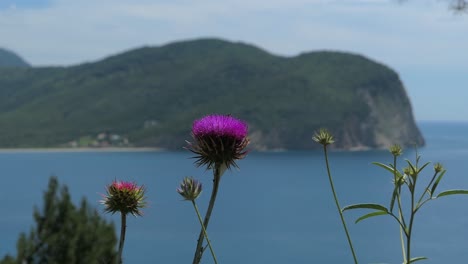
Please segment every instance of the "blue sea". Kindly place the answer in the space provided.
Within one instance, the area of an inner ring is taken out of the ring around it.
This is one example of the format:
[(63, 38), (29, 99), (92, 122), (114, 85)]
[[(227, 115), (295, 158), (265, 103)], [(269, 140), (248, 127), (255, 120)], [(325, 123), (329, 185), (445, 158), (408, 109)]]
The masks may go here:
[[(84, 196), (102, 212), (99, 201), (107, 186), (113, 179), (135, 181), (146, 186), (149, 205), (144, 211), (144, 217), (129, 218), (124, 255), (124, 263), (191, 263), (199, 230), (199, 224), (191, 204), (182, 200), (175, 190), (184, 176), (194, 176), (204, 183), (204, 192), (197, 202), (204, 215), (211, 190), (211, 172), (194, 166), (191, 154), (185, 151), (175, 152), (11, 152), (0, 152), (0, 172), (2, 176), (0, 196), (0, 255), (15, 254), (15, 244), (20, 232), (28, 232), (34, 223), (32, 218), (33, 206), (42, 206), (42, 196), (51, 175), (58, 176), (60, 183), (67, 184), (76, 203)], [(218, 197), (208, 230), (220, 264), (281, 264), (322, 263), (336, 264), (353, 263), (344, 232), (332, 196), (321, 151), (286, 151), (269, 153), (253, 152), (238, 163), (240, 168), (228, 172), (222, 177)], [(468, 195), (444, 197), (430, 202), (416, 216), (414, 227), (412, 256), (427, 256), (427, 264), (468, 263)], [(392, 156), (386, 151), (372, 151), (352, 152), (334, 151), (329, 154), (333, 175), (341, 206), (369, 202), (388, 205), (392, 190), (392, 175), (370, 163), (374, 161), (392, 163)], [(428, 145), (418, 150), (422, 161), (441, 162), (448, 170), (438, 190), (468, 189), (468, 123), (423, 122), (419, 124)], [(398, 226), (390, 216), (379, 216), (354, 224), (355, 220), (367, 211), (344, 212), (360, 263), (402, 263)], [(413, 149), (406, 149), (399, 168), (404, 167), (403, 158), (413, 160), (416, 154)], [(430, 167), (421, 177), (421, 183), (433, 176)], [(208, 249), (201, 263), (213, 263)], [(102, 214), (113, 220), (119, 228), (119, 217)]]

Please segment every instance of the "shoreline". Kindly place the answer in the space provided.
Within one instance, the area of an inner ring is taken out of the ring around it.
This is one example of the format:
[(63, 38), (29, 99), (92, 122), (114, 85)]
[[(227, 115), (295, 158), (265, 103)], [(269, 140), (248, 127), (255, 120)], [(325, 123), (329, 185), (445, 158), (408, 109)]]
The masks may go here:
[(160, 152), (165, 150), (163, 148), (151, 147), (108, 147), (98, 148), (84, 147), (82, 148), (0, 148), (0, 153), (58, 153), (91, 152)]

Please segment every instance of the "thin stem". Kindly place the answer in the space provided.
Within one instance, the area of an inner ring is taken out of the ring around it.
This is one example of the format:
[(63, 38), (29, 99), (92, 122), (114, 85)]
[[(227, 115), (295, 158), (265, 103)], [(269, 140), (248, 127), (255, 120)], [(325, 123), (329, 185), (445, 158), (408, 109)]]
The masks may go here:
[(431, 194), (429, 189), (438, 174), (438, 172), (435, 172), (431, 180), (425, 189), (425, 190), (418, 201), (417, 206), (418, 208), (419, 206), (419, 205), (425, 196), (426, 193), (429, 193), (429, 196), (432, 197), (432, 192)]
[(327, 149), (326, 144), (322, 147), (324, 148), (324, 152), (327, 170), (328, 175), (331, 187), (336, 205), (343, 225), (347, 238), (355, 264), (359, 263), (358, 262), (357, 259), (348, 230), (341, 210), (335, 190), (330, 169), (328, 158)]
[[(205, 230), (208, 228), (208, 225), (217, 195), (219, 184), (221, 177), (221, 164), (216, 164), (214, 169), (213, 172), (214, 176), (213, 183), (213, 188), (207, 211), (204, 219), (204, 223), (203, 226)], [(203, 248), (204, 233), (202, 228), (200, 232), (197, 245), (196, 250), (194, 255), (193, 264), (199, 264), (201, 260), (204, 251)]]
[[(401, 188), (402, 187), (398, 186), (397, 200), (398, 210), (398, 218), (399, 222), (404, 224), (404, 220), (401, 206), (400, 193)], [(399, 228), (400, 232), (400, 239), (401, 247), (402, 251), (403, 261), (406, 261), (406, 256), (404, 240), (403, 235), (403, 228), (400, 224)], [(394, 161), (393, 165), (394, 173), (394, 181), (395, 185), (399, 185), (400, 184), (397, 178), (396, 168), (397, 164), (397, 156), (394, 155)]]
[(431, 197), (429, 198), (428, 198), (421, 203), (419, 204), (418, 205), (415, 209), (414, 213), (415, 213), (426, 203), (431, 200), (436, 199)]
[[(399, 220), (397, 216), (391, 212), (388, 214), (393, 217), (397, 222), (400, 226), (400, 227), (404, 227), (404, 223), (403, 223)], [(406, 236), (406, 233), (405, 234)]]
[[(400, 225), (400, 240), (402, 251), (403, 260), (406, 261), (406, 256), (404, 240), (403, 236), (404, 232), (402, 225)], [(403, 218), (403, 216), (401, 206), (400, 196), (398, 195), (397, 199), (398, 199), (399, 212), (397, 213), (399, 214), (398, 217), (401, 223), (402, 222), (404, 226), (405, 224)]]
[(409, 264), (411, 259), (411, 239), (413, 224), (414, 219), (416, 211), (414, 205), (415, 207), (414, 200), (415, 202), (415, 198), (416, 180), (418, 175), (415, 176), (415, 177), (413, 186), (411, 194), (411, 212), (410, 219), (407, 236), (407, 262), (405, 263)]
[(406, 227), (406, 221), (405, 223), (404, 215), (402, 210), (401, 199), (401, 186), (399, 186), (398, 193), (397, 202), (399, 210), (399, 216), (401, 216), (401, 219), (400, 219), (404, 227), (405, 225)]
[(194, 200), (192, 200), (192, 203), (197, 214), (198, 218), (199, 221), (203, 231), (209, 247), (214, 260), (215, 264), (218, 264), (216, 256), (213, 249), (210, 241), (208, 237), (208, 235), (205, 228), (197, 206)]
[(126, 227), (126, 214), (122, 213), (121, 214), (121, 230), (119, 246), (117, 262), (117, 264), (121, 264), (123, 263), (122, 256), (125, 239)]

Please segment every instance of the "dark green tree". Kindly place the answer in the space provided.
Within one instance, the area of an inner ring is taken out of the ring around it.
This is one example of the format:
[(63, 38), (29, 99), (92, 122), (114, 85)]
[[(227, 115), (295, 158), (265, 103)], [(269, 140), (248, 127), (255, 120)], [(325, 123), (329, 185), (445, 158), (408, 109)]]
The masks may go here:
[(85, 264), (94, 264), (115, 263), (116, 251), (115, 251), (117, 240), (113, 223), (110, 223), (101, 217), (95, 208), (90, 207), (87, 201), (83, 198), (78, 209), (72, 202), (67, 186), (60, 186), (56, 177), (51, 177), (49, 181), (48, 189), (44, 194), (44, 203), (42, 208), (35, 207), (34, 213), (35, 226), (31, 228), (29, 234), (21, 233), (17, 242), (17, 254), (16, 258), (8, 255), (1, 260), (0, 264), (77, 264), (81, 263)]

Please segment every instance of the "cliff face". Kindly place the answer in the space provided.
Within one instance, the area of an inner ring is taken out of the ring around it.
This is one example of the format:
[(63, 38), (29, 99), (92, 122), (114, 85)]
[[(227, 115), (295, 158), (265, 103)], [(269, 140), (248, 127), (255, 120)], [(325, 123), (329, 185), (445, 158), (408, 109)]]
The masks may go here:
[(399, 144), (403, 146), (421, 146), (425, 144), (424, 138), (415, 123), (410, 102), (407, 96), (406, 92), (397, 76), (394, 76), (395, 87), (386, 87), (386, 90), (380, 90), (380, 92), (375, 92), (375, 87), (371, 87), (359, 89), (356, 92), (362, 101), (368, 108), (367, 114), (361, 117), (351, 116), (344, 121), (342, 129), (338, 130), (337, 136), (342, 139), (337, 141), (336, 147), (343, 149), (378, 149), (387, 148), (394, 144)]
[(316, 130), (323, 127), (329, 129), (336, 137), (335, 148), (348, 149), (382, 148), (397, 143), (402, 145), (423, 144), (424, 140), (415, 124), (410, 103), (404, 88), (397, 75), (392, 69), (362, 56), (340, 52), (312, 52), (293, 57), (277, 57), (251, 45), (214, 39), (203, 39), (174, 43), (160, 47), (146, 47), (119, 54), (97, 62), (68, 67), (26, 68), (0, 68), (0, 147), (37, 147), (60, 146), (70, 142), (86, 142), (104, 132), (110, 135), (118, 135), (136, 146), (152, 146), (179, 150), (190, 137), (190, 130), (193, 120), (207, 114), (216, 113), (231, 114), (247, 121), (250, 127), (252, 148), (261, 150), (284, 149), (311, 149), (320, 147), (310, 139)]
[[(271, 129), (260, 131), (255, 130), (253, 134), (254, 141), (259, 149), (268, 149), (268, 146), (274, 146), (278, 149), (309, 149), (318, 147), (308, 140), (313, 131), (323, 127), (329, 129), (335, 137), (335, 143), (331, 148), (351, 150), (382, 149), (387, 148), (394, 144), (399, 144), (403, 146), (421, 146), (425, 144), (424, 138), (415, 122), (410, 101), (404, 87), (397, 73), (388, 67), (358, 55), (335, 52), (313, 52), (297, 57), (309, 63), (304, 69), (299, 68), (295, 71), (306, 72), (311, 79), (304, 79), (305, 90), (313, 90), (313, 97), (308, 98), (306, 93), (302, 91), (303, 98), (296, 98), (287, 110), (294, 112)], [(317, 83), (314, 76), (319, 76), (325, 83)], [(281, 116), (282, 112), (272, 113)]]

